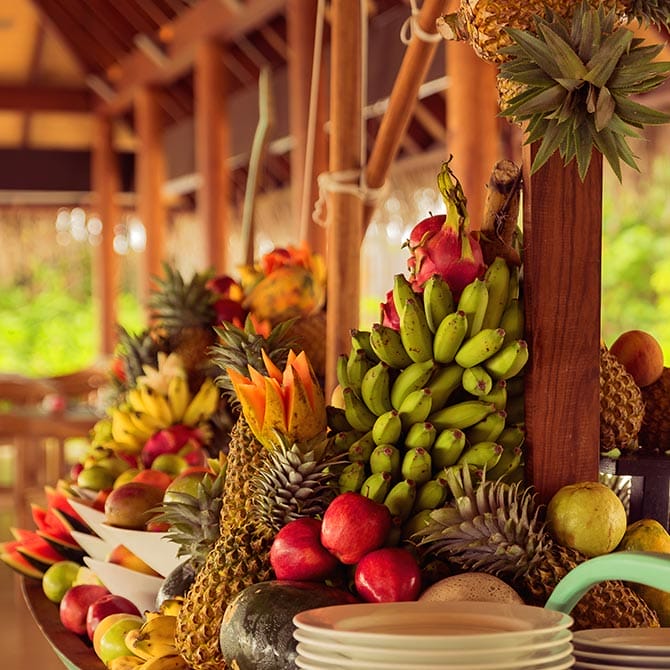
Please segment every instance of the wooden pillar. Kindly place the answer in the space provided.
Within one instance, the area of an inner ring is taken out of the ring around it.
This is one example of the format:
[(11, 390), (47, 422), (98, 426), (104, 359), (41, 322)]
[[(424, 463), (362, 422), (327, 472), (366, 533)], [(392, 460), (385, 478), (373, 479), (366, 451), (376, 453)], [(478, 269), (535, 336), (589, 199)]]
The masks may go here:
[(165, 180), (165, 160), (163, 142), (163, 114), (159, 102), (158, 90), (146, 85), (137, 92), (135, 100), (135, 120), (139, 147), (137, 152), (136, 183), (139, 216), (146, 230), (146, 246), (142, 282), (142, 296), (145, 302), (148, 296), (152, 277), (162, 275), (162, 263), (166, 261), (166, 214), (162, 191)]
[(96, 261), (94, 265), (94, 293), (98, 307), (100, 330), (99, 353), (104, 357), (112, 354), (117, 340), (116, 332), (117, 322), (117, 299), (119, 284), (119, 256), (113, 251), (114, 228), (118, 221), (118, 209), (114, 200), (120, 188), (120, 170), (118, 160), (113, 147), (113, 123), (109, 117), (99, 113), (95, 118), (95, 128), (93, 148), (91, 180), (95, 207), (102, 223), (101, 243), (96, 249)]
[[(363, 234), (362, 218), (363, 212), (362, 200), (355, 194), (343, 192), (330, 192), (327, 202), (327, 253), (328, 283), (327, 290), (326, 389), (327, 398), (336, 384), (336, 363), (338, 355), (350, 349), (350, 330), (359, 323), (360, 279), (359, 257)], [(361, 76), (361, 44), (360, 23), (361, 0), (333, 0), (331, 7), (330, 142), (329, 173), (360, 169), (360, 142), (362, 105), (360, 88)]]
[[(291, 169), (292, 211), (299, 231), (306, 231), (305, 237), (312, 250), (325, 256), (326, 250), (326, 233), (324, 228), (312, 222), (312, 211), (318, 195), (317, 176), (328, 169), (328, 139), (324, 129), (326, 119), (325, 88), (327, 82), (325, 68), (320, 64), (318, 95), (315, 104), (316, 116), (311, 174), (305, 174), (308, 145), (308, 135), (313, 59), (315, 46), (317, 11), (318, 3), (313, 0), (288, 0), (286, 9), (289, 56), (288, 60), (289, 124), (293, 145), (290, 157)], [(308, 203), (304, 203), (305, 180), (309, 180)]]
[(228, 241), (230, 236), (229, 202), (230, 198), (230, 176), (226, 161), (230, 153), (229, 122), (225, 97), (226, 81), (223, 61), (225, 49), (211, 38), (198, 45), (195, 67), (195, 152), (196, 168), (202, 179), (197, 198), (199, 219), (204, 232), (207, 263), (218, 273), (226, 273)]
[(546, 502), (561, 486), (579, 481), (597, 479), (599, 468), (599, 369), (602, 209), (602, 155), (594, 151), (590, 168), (584, 183), (580, 181), (574, 161), (566, 168), (557, 153), (536, 173), (530, 176), (529, 169), (538, 147), (534, 144), (523, 148), (524, 203), (524, 284), (525, 330), (530, 352), (530, 359), (525, 377), (525, 396), (527, 439), (526, 456), (526, 475), (538, 491), (541, 501)]
[(451, 167), (461, 183), (467, 199), (472, 228), (477, 231), (481, 228), (486, 197), (486, 186), (495, 163), (503, 157), (499, 127), (496, 81), (497, 67), (479, 58), (468, 43), (446, 41), (446, 71), (449, 83), (446, 93), (446, 106), (447, 134), (446, 138), (447, 154), (453, 156)]

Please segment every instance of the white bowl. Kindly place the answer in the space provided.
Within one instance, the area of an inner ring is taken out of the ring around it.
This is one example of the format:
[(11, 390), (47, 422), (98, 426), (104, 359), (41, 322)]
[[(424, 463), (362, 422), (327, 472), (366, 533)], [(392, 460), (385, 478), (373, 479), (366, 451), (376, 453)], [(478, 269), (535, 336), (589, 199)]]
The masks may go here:
[(151, 611), (155, 610), (156, 597), (163, 582), (163, 578), (147, 575), (116, 564), (85, 557), (84, 562), (91, 569), (110, 592), (127, 598), (136, 605), (140, 612)]
[(113, 547), (105, 541), (96, 535), (81, 532), (72, 530), (71, 534), (73, 538), (86, 553), (90, 557), (97, 560), (105, 560), (109, 553), (112, 551)]

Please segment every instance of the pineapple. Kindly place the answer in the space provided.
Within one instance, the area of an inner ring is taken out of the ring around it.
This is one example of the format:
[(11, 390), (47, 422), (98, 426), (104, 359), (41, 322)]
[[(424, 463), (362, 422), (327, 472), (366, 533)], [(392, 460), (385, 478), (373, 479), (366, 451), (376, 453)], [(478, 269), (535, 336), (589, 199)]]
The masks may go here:
[[(541, 511), (530, 488), (521, 488), (519, 483), (510, 484), (500, 481), (484, 481), (475, 489), (469, 468), (449, 471), (448, 483), (455, 499), (451, 504), (432, 512), (426, 526), (412, 536), (425, 560), (441, 556), (451, 565), (467, 570), (488, 572), (508, 581), (523, 594), (529, 604), (543, 606), (559, 580), (587, 557), (576, 550), (562, 546), (554, 542), (540, 517)], [(598, 584), (588, 591), (571, 613), (575, 621), (574, 629), (606, 627), (643, 627), (658, 626), (658, 618), (645, 602), (630, 588), (620, 581), (606, 581)]]
[(211, 365), (208, 356), (209, 347), (215, 343), (216, 336), (213, 328), (216, 322), (215, 294), (207, 288), (207, 283), (210, 278), (208, 274), (195, 273), (189, 282), (185, 282), (181, 274), (166, 264), (164, 268), (165, 277), (153, 278), (157, 289), (149, 296), (149, 308), (153, 327), (164, 335), (170, 343), (170, 350), (180, 355), (187, 370), (195, 376), (190, 381), (195, 387), (199, 386)]
[(661, 376), (657, 381), (641, 389), (642, 398), (645, 408), (639, 435), (640, 448), (643, 452), (651, 454), (661, 454), (670, 452), (670, 392), (670, 368), (665, 367)]
[(122, 362), (125, 379), (123, 383), (124, 389), (135, 388), (138, 377), (144, 376), (144, 365), (157, 366), (159, 352), (169, 353), (169, 342), (159, 335), (147, 329), (137, 334), (131, 334), (124, 327), (118, 326), (118, 342), (115, 354)]
[(626, 452), (636, 450), (638, 446), (638, 436), (644, 416), (644, 405), (641, 391), (623, 365), (609, 352), (605, 346), (601, 344), (600, 353), (600, 448), (602, 453), (617, 449)]

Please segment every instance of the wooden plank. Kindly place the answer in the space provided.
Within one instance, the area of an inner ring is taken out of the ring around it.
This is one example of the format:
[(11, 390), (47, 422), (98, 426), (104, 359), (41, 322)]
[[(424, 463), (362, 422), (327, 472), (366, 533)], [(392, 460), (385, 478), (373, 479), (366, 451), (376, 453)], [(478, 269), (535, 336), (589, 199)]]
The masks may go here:
[(106, 116), (97, 114), (92, 157), (92, 182), (95, 207), (102, 223), (102, 242), (97, 248), (97, 260), (93, 267), (94, 275), (94, 292), (97, 299), (100, 334), (99, 352), (103, 357), (111, 355), (117, 342), (117, 301), (119, 286), (119, 259), (113, 248), (114, 236), (114, 228), (118, 222), (119, 210), (115, 203), (115, 197), (120, 187), (119, 163), (113, 147), (113, 122)]
[[(350, 329), (358, 326), (359, 318), (360, 284), (359, 256), (363, 235), (363, 202), (355, 193), (331, 192), (327, 200), (327, 264), (328, 272), (327, 295), (326, 376), (326, 398), (337, 384), (335, 375), (337, 355), (350, 349)], [(329, 168), (331, 174), (344, 171), (361, 169), (360, 146), (362, 107), (361, 90), (361, 37), (360, 30), (361, 0), (334, 0), (331, 4), (330, 144)]]
[(0, 109), (15, 111), (52, 111), (75, 112), (90, 112), (93, 106), (94, 98), (92, 93), (86, 89), (58, 86), (22, 85), (0, 84)]
[(584, 480), (597, 480), (599, 468), (599, 368), (602, 216), (602, 156), (595, 151), (584, 184), (580, 180), (574, 162), (565, 168), (557, 153), (536, 173), (530, 176), (529, 169), (538, 148), (537, 143), (523, 148), (524, 197), (524, 301), (526, 320), (525, 330), (530, 352), (530, 359), (525, 378), (526, 426), (527, 430), (526, 475), (536, 488), (542, 501), (546, 502), (563, 485)]
[(198, 46), (194, 82), (195, 124), (195, 152), (196, 168), (202, 179), (197, 196), (197, 205), (200, 224), (203, 228), (206, 247), (205, 254), (209, 265), (219, 273), (226, 272), (227, 256), (227, 245), (230, 234), (229, 202), (230, 198), (230, 177), (226, 161), (230, 153), (230, 130), (225, 97), (226, 87), (224, 61), (225, 49), (214, 40), (208, 38)]
[(162, 264), (165, 260), (166, 214), (164, 203), (162, 199), (162, 187), (165, 180), (166, 169), (162, 138), (163, 122), (158, 90), (151, 87), (143, 87), (137, 92), (135, 100), (135, 123), (138, 137), (137, 168), (137, 187), (138, 213), (146, 231), (146, 249), (143, 255), (144, 263), (141, 296), (145, 304), (150, 291), (152, 276), (162, 276)]

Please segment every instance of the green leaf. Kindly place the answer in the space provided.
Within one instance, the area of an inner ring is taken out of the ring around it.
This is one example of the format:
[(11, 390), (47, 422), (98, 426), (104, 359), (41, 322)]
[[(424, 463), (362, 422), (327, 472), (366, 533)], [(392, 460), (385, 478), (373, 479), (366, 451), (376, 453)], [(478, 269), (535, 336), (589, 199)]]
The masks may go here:
[(624, 137), (616, 133), (613, 133), (613, 137), (616, 143), (620, 157), (624, 162), (634, 169), (639, 170), (636, 161), (636, 157), (632, 152), (630, 147)]
[(607, 161), (620, 182), (622, 181), (622, 177), (619, 154), (617, 146), (612, 134), (607, 128), (600, 132), (596, 132), (593, 137), (596, 146)]
[(585, 65), (569, 44), (567, 43), (548, 27), (542, 26), (541, 28), (542, 34), (559, 69), (563, 78), (568, 79), (583, 79), (587, 73), (587, 69)]
[(547, 45), (541, 40), (528, 32), (512, 28), (506, 28), (505, 30), (527, 56), (534, 62), (548, 75), (554, 79), (561, 76), (562, 74), (556, 63), (548, 54)]
[(531, 115), (535, 113), (545, 113), (550, 112), (558, 108), (562, 103), (566, 95), (566, 89), (557, 84), (550, 88), (539, 91), (530, 91), (535, 94), (520, 102), (509, 107), (514, 107), (514, 112), (520, 115)]
[(577, 54), (583, 62), (588, 62), (592, 56), (595, 46), (599, 43), (600, 27), (600, 23), (597, 12), (589, 11), (580, 15), (580, 20), (574, 20), (572, 24), (571, 39), (571, 43), (577, 45)]
[(593, 148), (593, 138), (590, 130), (588, 124), (584, 123), (575, 129), (575, 155), (578, 168), (578, 172), (582, 181), (584, 181), (586, 175), (590, 164)]
[(613, 93), (613, 96), (616, 102), (616, 110), (621, 119), (636, 126), (641, 127), (641, 125), (657, 125), (670, 122), (670, 114), (654, 109)]
[(606, 127), (608, 127), (613, 115), (616, 105), (615, 101), (607, 87), (602, 87), (598, 94), (594, 119), (596, 130), (599, 131)]
[(648, 63), (644, 62), (635, 65), (631, 65), (617, 68), (609, 80), (608, 85), (611, 89), (615, 89), (627, 87), (634, 87), (644, 81), (650, 79), (661, 78), (659, 83), (662, 83), (667, 77), (670, 72), (670, 62), (658, 62)]
[(534, 173), (542, 167), (554, 153), (559, 146), (562, 140), (561, 130), (557, 123), (549, 127), (539, 147), (531, 167), (531, 173)]
[(607, 37), (599, 49), (587, 64), (588, 73), (583, 78), (592, 83), (599, 88), (605, 86), (617, 65), (621, 55), (628, 47), (633, 37), (633, 32), (622, 28)]
[(619, 135), (634, 138), (640, 138), (641, 134), (636, 131), (634, 127), (624, 121), (615, 113), (614, 113), (609, 125), (610, 130)]

